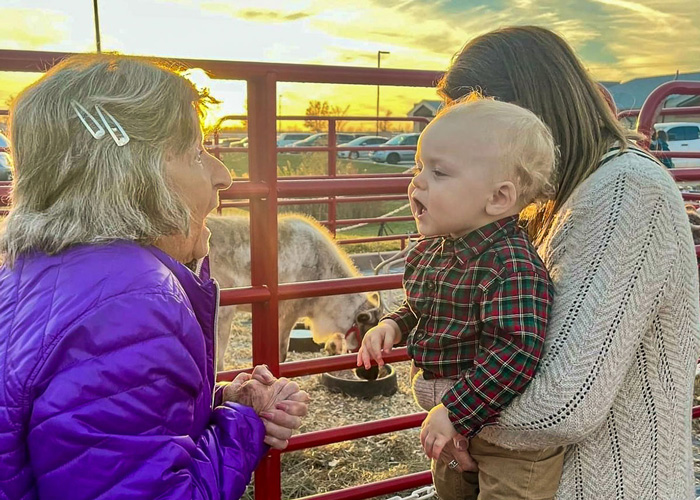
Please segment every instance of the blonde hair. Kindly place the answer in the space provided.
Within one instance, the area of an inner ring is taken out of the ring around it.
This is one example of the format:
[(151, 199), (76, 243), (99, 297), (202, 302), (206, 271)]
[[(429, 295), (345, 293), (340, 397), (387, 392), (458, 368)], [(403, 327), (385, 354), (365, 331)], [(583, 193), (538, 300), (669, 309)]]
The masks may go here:
[(556, 151), (551, 131), (534, 113), (521, 107), (489, 98), (485, 98), (478, 93), (471, 93), (461, 99), (451, 102), (438, 113), (435, 120), (454, 114), (467, 115), (474, 122), (485, 125), (480, 131), (497, 145), (498, 163), (503, 169), (502, 173), (515, 184), (518, 195), (518, 205), (521, 209), (534, 202), (547, 202), (554, 194), (554, 183), (552, 177), (555, 169)]
[(450, 66), (438, 85), (438, 91), (448, 103), (474, 91), (480, 91), (486, 96), (518, 105), (532, 111), (544, 121), (552, 132), (559, 155), (555, 184), (556, 192), (554, 199), (539, 208), (536, 215), (528, 221), (528, 231), (536, 244), (541, 243), (549, 233), (555, 214), (576, 188), (596, 169), (603, 154), (617, 141), (625, 149), (629, 140), (637, 140), (640, 136), (624, 127), (617, 119), (597, 85), (590, 77), (573, 51), (563, 39), (548, 29), (530, 26), (500, 29), (480, 36), (470, 41), (454, 56)]
[[(194, 146), (199, 133), (201, 113), (209, 98), (199, 93), (191, 83), (170, 69), (142, 59), (108, 54), (73, 56), (61, 62), (17, 96), (10, 108), (10, 138), (15, 171), (12, 193), (12, 207), (0, 236), (0, 253), (11, 266), (19, 255), (32, 251), (54, 254), (73, 245), (126, 240), (150, 245), (163, 235), (188, 234), (190, 216), (186, 204), (171, 188), (164, 172), (164, 154), (181, 155)], [(74, 100), (95, 115), (96, 104), (114, 116), (130, 137), (130, 142), (119, 148), (108, 135), (99, 140), (94, 139), (79, 119), (71, 105)]]

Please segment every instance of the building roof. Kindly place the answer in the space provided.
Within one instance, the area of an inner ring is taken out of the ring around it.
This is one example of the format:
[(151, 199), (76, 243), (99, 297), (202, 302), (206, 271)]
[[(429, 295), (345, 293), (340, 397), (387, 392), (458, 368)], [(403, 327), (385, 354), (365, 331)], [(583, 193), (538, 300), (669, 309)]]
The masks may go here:
[[(700, 81), (700, 72), (676, 74), (634, 79), (626, 82), (617, 83), (615, 82), (601, 82), (610, 92), (614, 99), (618, 110), (635, 109), (640, 108), (650, 93), (660, 85), (669, 81), (676, 80), (683, 80)], [(687, 96), (672, 96), (667, 100), (666, 107), (672, 107), (681, 106), (692, 97)]]
[[(673, 74), (633, 79), (625, 82), (609, 81), (603, 81), (599, 82), (609, 90), (614, 100), (618, 110), (639, 109), (652, 91), (662, 84), (674, 80), (681, 80), (700, 81), (700, 72)], [(698, 96), (674, 95), (666, 100), (665, 107), (679, 107), (700, 105)], [(423, 106), (428, 108), (435, 114), (444, 103), (440, 100), (423, 100), (414, 104), (412, 109), (406, 115), (412, 117), (418, 109)]]
[(419, 102), (414, 104), (412, 109), (407, 113), (407, 116), (411, 116), (422, 106), (426, 107), (431, 110), (435, 114), (439, 110), (443, 103), (443, 100), (426, 100), (424, 99)]

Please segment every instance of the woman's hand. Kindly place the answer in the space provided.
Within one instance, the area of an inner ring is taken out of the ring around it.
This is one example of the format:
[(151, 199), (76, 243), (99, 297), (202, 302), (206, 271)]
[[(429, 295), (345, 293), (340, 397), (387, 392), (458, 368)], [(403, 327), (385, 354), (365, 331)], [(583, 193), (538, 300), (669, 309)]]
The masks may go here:
[(239, 391), (242, 385), (247, 382), (254, 379), (265, 385), (273, 384), (276, 379), (272, 374), (266, 365), (257, 365), (250, 374), (245, 372), (239, 373), (232, 382), (227, 385), (224, 389), (223, 398), (224, 401), (240, 402), (236, 398)]
[(301, 391), (296, 383), (284, 378), (276, 379), (266, 367), (257, 365), (251, 374), (241, 373), (224, 389), (224, 401), (231, 401), (251, 407), (262, 419), (266, 429), (265, 443), (276, 449), (285, 449), (294, 429), (298, 429), (301, 425), (301, 418), (307, 414), (310, 399), (306, 391)]
[(458, 464), (454, 467), (451, 467), (452, 470), (463, 472), (467, 471), (472, 472), (478, 471), (478, 467), (477, 464), (468, 452), (469, 440), (462, 435), (458, 435), (448, 442), (447, 442), (440, 455), (440, 459), (447, 464), (451, 464), (453, 460)]
[(266, 436), (264, 442), (273, 448), (280, 450), (285, 449), (292, 434), (294, 429), (298, 429), (301, 425), (302, 417), (306, 416), (310, 399), (306, 392), (299, 390), (280, 403), (277, 403), (274, 410), (267, 411), (261, 414), (262, 419), (266, 429)]

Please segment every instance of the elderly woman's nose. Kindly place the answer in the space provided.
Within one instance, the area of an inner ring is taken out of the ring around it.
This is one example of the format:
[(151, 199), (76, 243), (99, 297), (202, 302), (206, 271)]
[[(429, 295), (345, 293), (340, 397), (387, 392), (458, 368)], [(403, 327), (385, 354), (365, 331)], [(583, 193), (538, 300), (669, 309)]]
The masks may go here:
[(225, 164), (215, 157), (211, 158), (212, 179), (213, 185), (219, 190), (223, 190), (227, 188), (231, 185), (232, 181), (231, 175), (228, 169)]

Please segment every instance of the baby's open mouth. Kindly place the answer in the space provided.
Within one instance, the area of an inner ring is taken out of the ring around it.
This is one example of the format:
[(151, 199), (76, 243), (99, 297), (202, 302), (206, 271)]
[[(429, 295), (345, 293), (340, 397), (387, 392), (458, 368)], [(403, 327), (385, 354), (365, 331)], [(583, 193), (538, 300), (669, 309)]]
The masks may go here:
[(416, 216), (420, 216), (426, 212), (427, 211), (425, 207), (421, 202), (414, 198), (415, 210), (415, 214)]

